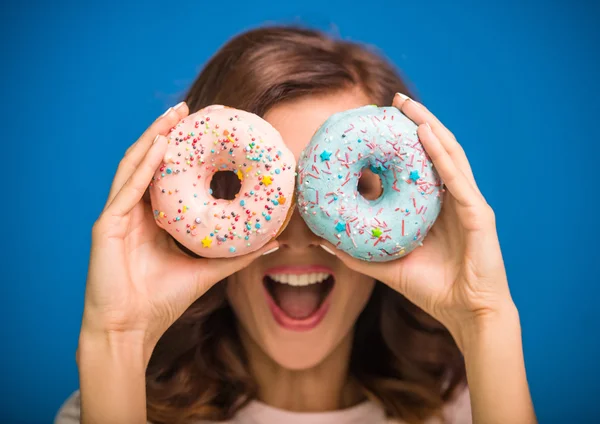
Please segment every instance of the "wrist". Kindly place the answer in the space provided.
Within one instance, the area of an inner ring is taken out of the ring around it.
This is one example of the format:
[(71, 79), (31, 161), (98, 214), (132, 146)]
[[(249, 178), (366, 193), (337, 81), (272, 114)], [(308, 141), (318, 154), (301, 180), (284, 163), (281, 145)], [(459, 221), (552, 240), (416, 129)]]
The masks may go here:
[(461, 352), (466, 356), (468, 352), (483, 341), (491, 337), (497, 340), (508, 338), (512, 339), (516, 336), (520, 339), (521, 333), (520, 321), (518, 311), (515, 304), (511, 301), (498, 307), (480, 312), (472, 315), (464, 319), (459, 323), (451, 328), (449, 328)]
[(120, 331), (104, 330), (94, 327), (89, 327), (83, 322), (79, 338), (79, 342), (76, 354), (76, 359), (78, 366), (83, 366), (90, 362), (96, 362), (101, 357), (109, 361), (128, 363), (137, 368), (142, 367), (144, 371), (149, 361), (150, 357), (155, 345), (144, 331)]
[(76, 356), (79, 374), (81, 397), (81, 423), (146, 423), (146, 370), (151, 350), (148, 350), (143, 336), (138, 334), (111, 332), (100, 332), (82, 328)]
[(521, 328), (517, 309), (511, 301), (511, 305), (491, 311), (474, 319), (460, 332), (461, 346), (466, 368), (466, 375), (470, 393), (473, 422), (524, 423), (536, 423), (535, 414), (528, 387), (523, 350)]

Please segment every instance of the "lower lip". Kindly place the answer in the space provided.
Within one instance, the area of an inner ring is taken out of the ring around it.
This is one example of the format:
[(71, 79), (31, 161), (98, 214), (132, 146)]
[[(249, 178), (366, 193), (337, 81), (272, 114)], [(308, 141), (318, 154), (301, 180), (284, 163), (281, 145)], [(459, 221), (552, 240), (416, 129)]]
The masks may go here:
[(307, 317), (302, 319), (295, 319), (290, 317), (277, 305), (265, 286), (263, 286), (269, 307), (276, 322), (282, 327), (288, 330), (297, 331), (308, 331), (314, 329), (323, 319), (327, 313), (331, 302), (331, 296), (334, 286), (330, 291), (317, 310)]

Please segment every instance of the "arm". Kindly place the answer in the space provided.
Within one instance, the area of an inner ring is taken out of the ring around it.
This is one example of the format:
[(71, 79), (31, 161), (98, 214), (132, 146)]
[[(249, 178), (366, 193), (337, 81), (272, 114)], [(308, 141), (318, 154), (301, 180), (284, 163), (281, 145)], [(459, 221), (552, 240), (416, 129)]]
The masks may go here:
[(472, 327), (464, 338), (465, 342), (463, 349), (470, 392), (473, 422), (489, 424), (500, 423), (528, 424), (537, 422), (529, 390), (525, 369), (521, 337), (521, 329), (517, 309), (513, 306), (491, 317), (487, 317)]
[(80, 379), (81, 407), (82, 412), (81, 423), (88, 424), (103, 423), (146, 423), (146, 407), (145, 374), (147, 362), (142, 339), (134, 335), (124, 334), (96, 334), (82, 330), (80, 337), (77, 359)]

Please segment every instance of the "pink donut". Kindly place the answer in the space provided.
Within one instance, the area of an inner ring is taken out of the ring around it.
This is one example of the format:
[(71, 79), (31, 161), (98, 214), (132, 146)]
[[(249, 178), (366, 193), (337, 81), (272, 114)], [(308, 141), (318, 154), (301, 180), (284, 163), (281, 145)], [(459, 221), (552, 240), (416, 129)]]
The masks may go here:
[[(162, 164), (155, 174), (149, 188), (154, 216), (157, 223), (185, 247), (203, 257), (231, 257), (253, 252), (278, 235), (285, 225), (292, 210), (296, 163), (293, 154), (285, 145), (279, 133), (267, 122), (255, 114), (219, 105), (212, 105), (182, 119), (168, 134), (168, 146)], [(211, 182), (216, 172), (233, 172), (241, 184), (236, 196), (227, 196), (231, 199), (212, 197)]]

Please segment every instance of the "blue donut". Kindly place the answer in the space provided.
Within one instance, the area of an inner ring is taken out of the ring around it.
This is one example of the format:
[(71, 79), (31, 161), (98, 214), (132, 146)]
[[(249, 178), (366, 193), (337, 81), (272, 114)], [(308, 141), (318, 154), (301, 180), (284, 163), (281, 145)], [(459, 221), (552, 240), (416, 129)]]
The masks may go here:
[[(332, 115), (316, 132), (299, 158), (296, 191), (299, 212), (313, 233), (325, 239), (356, 258), (379, 262), (392, 260), (406, 255), (420, 245), (439, 214), (442, 205), (443, 193), (442, 183), (438, 175), (417, 136), (417, 125), (394, 107), (365, 106)], [(368, 168), (381, 177), (383, 194), (375, 200), (367, 200), (358, 191), (358, 182), (363, 168)]]

